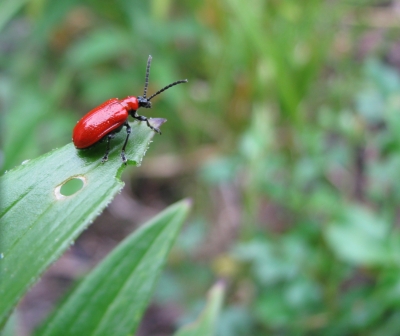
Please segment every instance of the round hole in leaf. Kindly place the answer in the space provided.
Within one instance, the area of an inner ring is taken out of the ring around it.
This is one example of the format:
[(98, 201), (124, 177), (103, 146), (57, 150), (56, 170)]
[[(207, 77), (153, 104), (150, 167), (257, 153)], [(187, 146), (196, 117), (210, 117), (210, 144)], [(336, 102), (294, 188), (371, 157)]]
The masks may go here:
[(65, 199), (66, 197), (71, 196), (78, 192), (78, 191), (82, 189), (86, 181), (84, 177), (80, 176), (76, 176), (67, 180), (55, 188), (55, 194), (57, 199)]

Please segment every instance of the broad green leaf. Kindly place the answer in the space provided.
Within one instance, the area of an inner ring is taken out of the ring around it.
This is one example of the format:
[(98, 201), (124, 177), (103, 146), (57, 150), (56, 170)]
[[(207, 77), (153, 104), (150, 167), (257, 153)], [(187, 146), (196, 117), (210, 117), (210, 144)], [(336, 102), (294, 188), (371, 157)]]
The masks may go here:
[(208, 301), (206, 306), (197, 321), (189, 325), (184, 327), (177, 332), (174, 336), (211, 336), (215, 334), (216, 327), (217, 323), (217, 319), (221, 309), (223, 301), (225, 286), (223, 282), (217, 282), (211, 289), (208, 295)]
[(357, 265), (371, 266), (372, 265), (389, 265), (394, 261), (390, 258), (389, 249), (389, 224), (381, 218), (377, 217), (367, 209), (353, 206), (349, 207), (342, 220), (330, 224), (325, 231), (325, 236), (328, 244), (336, 255), (341, 259), (350, 263)]
[(190, 203), (186, 201), (182, 201), (168, 208), (147, 224), (142, 227), (127, 238), (99, 265), (87, 276), (37, 334), (41, 336), (60, 335), (111, 335), (115, 336), (133, 334), (137, 328), (144, 310), (148, 303), (156, 280), (160, 272), (172, 245), (188, 212)]
[[(88, 150), (76, 150), (72, 143), (24, 163), (0, 177), (0, 188), (2, 195), (0, 206), (0, 315), (0, 326), (4, 323), (14, 306), (31, 285), (36, 282), (41, 273), (64, 252), (82, 231), (94, 220), (121, 189), (124, 184), (119, 178), (124, 167), (119, 155), (126, 133), (122, 131), (112, 140), (112, 150), (107, 163), (100, 163), (105, 149), (105, 143), (101, 143)], [(132, 123), (132, 133), (127, 148), (126, 154), (130, 164), (140, 164), (154, 134), (144, 123)], [(60, 193), (69, 194), (59, 188), (71, 180), (80, 180), (83, 185), (80, 190), (68, 197)], [(152, 119), (152, 123), (157, 127), (163, 123), (165, 119)]]

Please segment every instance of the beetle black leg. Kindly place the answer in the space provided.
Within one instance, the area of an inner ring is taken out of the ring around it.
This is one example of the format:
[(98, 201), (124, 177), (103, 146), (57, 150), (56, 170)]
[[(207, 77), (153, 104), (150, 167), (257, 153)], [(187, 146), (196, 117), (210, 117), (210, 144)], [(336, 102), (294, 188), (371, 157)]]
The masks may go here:
[(160, 129), (153, 127), (149, 122), (148, 118), (144, 116), (138, 115), (134, 115), (136, 116), (132, 117), (140, 121), (144, 121), (146, 122), (148, 127), (153, 130), (159, 134), (161, 134), (161, 133)]
[(124, 125), (126, 128), (127, 135), (123, 146), (122, 148), (121, 155), (122, 160), (126, 166), (126, 164), (127, 160), (125, 154), (125, 150), (129, 137), (131, 133), (131, 128), (129, 124), (130, 123), (125, 123)]
[(106, 151), (102, 159), (102, 163), (106, 162), (108, 159), (108, 157), (110, 149), (110, 140), (115, 137), (115, 134), (113, 133), (111, 133), (107, 135), (107, 144)]

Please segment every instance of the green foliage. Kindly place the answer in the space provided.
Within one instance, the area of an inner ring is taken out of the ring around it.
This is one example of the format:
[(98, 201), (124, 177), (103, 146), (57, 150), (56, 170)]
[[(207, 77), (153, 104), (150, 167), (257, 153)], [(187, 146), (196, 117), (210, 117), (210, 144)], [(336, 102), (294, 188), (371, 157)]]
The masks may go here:
[(382, 219), (374, 217), (372, 214), (362, 209), (353, 208), (349, 207), (343, 219), (329, 225), (326, 231), (326, 239), (333, 251), (337, 254), (339, 258), (351, 263), (358, 265), (369, 266), (385, 266), (396, 265), (399, 256), (396, 256), (399, 250), (399, 232), (392, 232), (388, 223), (382, 222)]
[(225, 285), (221, 282), (216, 284), (209, 292), (207, 305), (204, 309), (201, 315), (197, 321), (179, 330), (174, 336), (210, 336), (215, 334), (216, 325), (218, 316), (222, 306)]
[(137, 328), (144, 310), (148, 302), (156, 280), (161, 270), (170, 249), (189, 210), (189, 201), (183, 201), (170, 207), (128, 237), (80, 283), (39, 331), (36, 335), (122, 335), (133, 334)]
[[(174, 79), (188, 78), (190, 84), (157, 98), (148, 115), (166, 117), (169, 121), (160, 141), (155, 142), (141, 177), (157, 176), (151, 183), (171, 192), (167, 196), (169, 204), (178, 195), (192, 195), (195, 205), (195, 218), (178, 240), (176, 250), (156, 290), (155, 301), (162, 304), (174, 301), (183, 308), (185, 321), (198, 313), (199, 301), (216, 277), (228, 277), (227, 301), (218, 321), (218, 336), (301, 334), (346, 335), (352, 334), (397, 335), (399, 328), (400, 286), (398, 217), (400, 200), (400, 135), (400, 81), (395, 43), (399, 28), (391, 2), (363, 1), (336, 2), (319, 0), (255, 1), (234, 0), (193, 2), (152, 1), (148, 2), (106, 1), (34, 1), (0, 4), (1, 54), (0, 96), (5, 110), (4, 123), (3, 170), (7, 170), (26, 160), (69, 142), (72, 128), (80, 116), (108, 98), (142, 94), (146, 56), (153, 55), (149, 93)], [(135, 187), (135, 177), (129, 183)]]
[[(399, 324), (394, 322), (400, 303), (398, 291), (399, 282), (400, 233), (396, 225), (399, 183), (395, 173), (400, 147), (396, 125), (400, 114), (400, 76), (392, 69), (375, 60), (368, 60), (363, 67), (364, 77), (360, 79), (359, 91), (355, 95), (356, 110), (337, 113), (324, 109), (313, 125), (295, 130), (297, 139), (296, 158), (288, 157), (274, 141), (278, 136), (274, 122), (265, 111), (255, 109), (250, 126), (239, 141), (237, 155), (217, 159), (204, 166), (201, 176), (208, 184), (221, 185), (237, 179), (239, 174), (247, 174), (246, 183), (240, 186), (248, 210), (244, 214), (245, 235), (248, 239), (234, 248), (231, 257), (243, 270), (239, 280), (251, 279), (253, 295), (251, 309), (257, 323), (244, 322), (245, 330), (231, 335), (256, 334), (269, 330), (273, 333), (283, 330), (293, 333), (300, 331), (336, 334), (367, 332), (396, 334)], [(279, 228), (283, 233), (274, 231), (275, 213), (263, 223), (256, 212), (271, 206), (291, 216), (288, 226)], [(368, 151), (375, 151), (375, 158), (367, 157)], [(358, 185), (360, 179), (369, 182)], [(374, 204), (369, 209), (366, 204)]]
[(17, 317), (15, 313), (9, 317), (7, 322), (4, 326), (4, 328), (0, 331), (0, 335), (3, 336), (14, 336), (16, 335)]
[[(101, 163), (101, 158), (104, 152), (104, 146), (99, 145), (90, 149), (78, 152), (72, 143), (32, 160), (28, 161), (8, 172), (0, 180), (0, 189), (8, 191), (3, 195), (0, 209), (2, 238), (0, 271), (2, 279), (0, 286), (1, 303), (0, 308), (1, 325), (21, 297), (38, 278), (45, 269), (61, 255), (100, 213), (122, 188), (124, 184), (119, 178), (122, 162), (119, 155), (120, 149), (114, 146), (106, 163)], [(134, 123), (131, 128), (136, 137), (127, 148), (126, 154), (131, 163), (140, 164), (154, 134), (144, 123)], [(61, 193), (61, 186), (72, 179), (79, 179), (84, 182), (79, 191), (70, 196)], [(113, 143), (122, 143), (125, 136), (122, 131), (115, 139)]]

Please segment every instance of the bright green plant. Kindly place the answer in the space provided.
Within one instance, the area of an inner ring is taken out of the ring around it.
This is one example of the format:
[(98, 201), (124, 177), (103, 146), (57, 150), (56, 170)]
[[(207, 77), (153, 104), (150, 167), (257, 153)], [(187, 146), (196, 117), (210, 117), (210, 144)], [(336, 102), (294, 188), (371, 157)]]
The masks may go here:
[[(100, 159), (104, 146), (78, 152), (71, 143), (63, 147), (21, 165), (6, 173), (0, 180), (0, 188), (6, 191), (0, 208), (2, 238), (0, 266), (0, 294), (1, 298), (0, 309), (1, 325), (3, 325), (20, 298), (39, 277), (48, 266), (58, 258), (105, 207), (123, 186), (119, 178), (123, 167), (120, 159), (118, 146), (113, 146), (108, 163), (102, 164)], [(37, 333), (37, 335), (75, 335), (79, 334), (106, 335), (126, 335), (135, 331), (152, 292), (156, 280), (189, 209), (189, 201), (183, 201), (169, 208), (129, 237), (122, 243), (80, 283)], [(147, 149), (154, 132), (142, 123), (133, 123), (132, 128), (134, 136), (126, 153), (130, 163), (140, 164)], [(72, 180), (82, 182), (68, 190), (62, 187)], [(122, 143), (124, 135), (119, 133), (114, 143)], [(164, 120), (155, 118), (154, 123), (162, 124)], [(217, 313), (214, 308), (211, 314), (215, 317)]]
[[(230, 254), (233, 263), (240, 263), (242, 272), (236, 274), (239, 286), (250, 279), (252, 295), (250, 308), (244, 307), (240, 310), (244, 332), (230, 333), (234, 335), (250, 334), (261, 335), (267, 332), (278, 334), (283, 330), (290, 334), (298, 332), (325, 334), (367, 333), (396, 335), (399, 329), (398, 310), (400, 306), (399, 284), (400, 234), (398, 227), (398, 206), (400, 185), (397, 178), (399, 166), (400, 77), (396, 70), (375, 59), (365, 61), (353, 98), (355, 107), (338, 111), (322, 108), (316, 122), (304, 128), (294, 128), (298, 144), (297, 158), (289, 161), (274, 141), (278, 136), (273, 120), (263, 109), (253, 109), (250, 125), (239, 142), (237, 154), (208, 162), (201, 171), (201, 178), (211, 185), (234, 184), (240, 174), (246, 174), (246, 182), (240, 185), (240, 192), (245, 200), (242, 215), (245, 240), (234, 246)], [(260, 216), (260, 210), (273, 209), (267, 216)], [(238, 318), (229, 324), (240, 323)], [(249, 319), (248, 311), (253, 313)]]
[[(186, 259), (174, 254), (155, 294), (155, 303), (174, 301), (191, 317), (197, 310), (200, 298), (216, 274), (223, 273), (216, 262), (221, 256), (233, 265), (227, 306), (218, 321), (218, 336), (301, 334), (336, 334), (397, 335), (399, 330), (398, 205), (400, 201), (399, 88), (398, 70), (376, 60), (364, 60), (365, 56), (376, 56), (388, 63), (398, 62), (397, 39), (399, 27), (394, 8), (395, 1), (255, 0), (250, 5), (244, 0), (181, 2), (153, 0), (148, 2), (110, 1), (0, 1), (1, 54), (0, 94), (4, 111), (4, 170), (70, 141), (72, 127), (81, 115), (108, 98), (135, 94), (143, 88), (144, 63), (150, 53), (155, 57), (150, 84), (156, 89), (176, 76), (190, 79), (190, 86), (162, 98), (148, 115), (169, 118), (168, 129), (152, 148), (150, 170), (163, 178), (153, 179), (142, 171), (138, 180), (128, 174), (124, 177), (129, 185), (149, 181), (169, 199), (186, 194), (194, 195), (196, 202), (195, 219), (177, 242), (175, 251), (184, 252)], [(198, 179), (196, 164), (205, 164)], [(213, 241), (220, 235), (226, 244)], [(209, 153), (216, 159), (207, 162)]]

